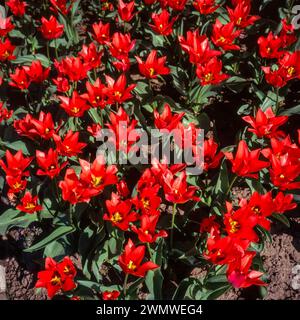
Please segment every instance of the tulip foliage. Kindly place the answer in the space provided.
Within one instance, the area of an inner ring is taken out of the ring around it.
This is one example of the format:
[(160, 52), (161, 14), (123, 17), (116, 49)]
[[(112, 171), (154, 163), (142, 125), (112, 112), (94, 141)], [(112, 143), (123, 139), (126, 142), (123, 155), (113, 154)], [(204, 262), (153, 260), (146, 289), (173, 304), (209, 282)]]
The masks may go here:
[[(0, 235), (16, 227), (25, 228), (35, 223), (45, 231), (25, 252), (36, 252), (40, 258), (36, 284), (37, 290), (46, 290), (50, 299), (62, 294), (69, 299), (216, 299), (231, 288), (260, 287), (262, 295), (269, 282), (261, 257), (273, 223), (289, 224), (289, 219), (300, 200), (300, 132), (298, 128), (300, 109), (300, 35), (293, 24), (293, 1), (222, 0), (113, 0), (45, 0), (38, 3), (32, 0), (5, 0), (5, 11), (0, 13), (0, 183), (1, 192)], [(172, 141), (174, 149), (196, 152), (195, 131), (202, 128), (204, 134), (202, 172), (196, 176), (188, 173), (189, 163), (167, 162), (165, 158), (152, 159), (146, 164), (123, 163), (118, 157), (112, 164), (99, 153), (101, 129), (108, 129), (116, 135), (108, 141), (115, 147), (116, 155), (151, 151), (152, 145), (138, 145), (142, 129), (148, 133), (153, 129), (176, 133)], [(178, 143), (185, 131), (191, 131), (193, 138)], [(247, 197), (239, 196), (238, 190), (250, 190)], [(201, 276), (194, 276), (192, 270), (201, 268)]]

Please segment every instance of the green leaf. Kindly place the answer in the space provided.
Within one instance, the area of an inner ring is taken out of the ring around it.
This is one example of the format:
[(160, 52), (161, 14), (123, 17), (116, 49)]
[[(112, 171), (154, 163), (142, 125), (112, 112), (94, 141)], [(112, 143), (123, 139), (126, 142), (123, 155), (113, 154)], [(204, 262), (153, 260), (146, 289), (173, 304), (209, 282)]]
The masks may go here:
[(181, 68), (177, 66), (169, 66), (171, 70), (171, 74), (173, 82), (173, 84), (176, 89), (180, 94), (185, 95), (187, 94), (187, 90), (186, 83), (190, 82), (189, 81), (188, 76), (186, 71), (185, 71)]
[[(275, 92), (269, 91), (266, 98), (261, 106), (262, 111), (266, 111), (267, 108), (276, 106), (277, 96)], [(284, 97), (278, 97), (278, 99), (279, 105), (283, 100), (284, 102)]]
[(232, 76), (234, 77), (231, 77), (227, 80), (226, 80), (225, 84), (227, 88), (228, 88), (235, 93), (240, 93), (244, 88), (250, 81), (247, 80), (243, 78), (236, 76)]
[(225, 284), (227, 285), (223, 285), (214, 290), (210, 290), (201, 296), (201, 300), (214, 300), (218, 298), (226, 292), (231, 288), (231, 285), (229, 284)]
[(297, 106), (287, 109), (283, 110), (278, 114), (286, 116), (299, 115), (300, 113), (300, 105), (298, 105)]
[(61, 260), (64, 256), (68, 255), (67, 248), (69, 245), (66, 239), (65, 238), (61, 238), (57, 240), (50, 243), (45, 247), (44, 254), (45, 257), (50, 257), (58, 259), (56, 260)]
[(72, 226), (59, 226), (49, 235), (42, 240), (32, 246), (24, 251), (27, 252), (33, 252), (41, 249), (48, 245), (50, 243), (66, 235), (75, 231), (75, 228)]
[(189, 297), (189, 291), (191, 288), (191, 287), (195, 285), (196, 281), (196, 279), (194, 278), (186, 278), (181, 281), (174, 294), (172, 300), (182, 300), (188, 297)]
[(215, 185), (214, 192), (217, 196), (221, 196), (222, 198), (227, 195), (226, 194), (229, 188), (229, 184), (228, 171), (226, 161), (226, 159), (223, 159), (223, 160), (220, 167), (220, 172), (217, 181)]
[(101, 292), (101, 288), (100, 284), (99, 284), (96, 282), (85, 280), (78, 280), (77, 282), (79, 286), (80, 286), (90, 289), (95, 290), (97, 292)]
[(245, 180), (251, 191), (253, 194), (256, 191), (260, 193), (261, 194), (267, 193), (266, 192), (266, 191), (262, 184), (258, 180), (254, 179), (248, 179), (248, 178)]
[[(163, 281), (164, 277), (163, 276), (160, 268), (155, 270), (150, 270), (147, 274), (145, 281), (145, 283), (150, 293), (150, 299), (159, 300), (163, 299), (162, 298), (162, 289)], [(160, 266), (162, 265), (163, 252), (163, 248), (164, 240), (160, 239), (156, 249), (155, 250), (153, 256), (153, 262)]]
[(282, 214), (277, 214), (275, 213), (271, 216), (282, 223), (289, 228), (290, 228), (290, 224), (289, 220), (286, 216)]
[(131, 300), (136, 300), (137, 296), (137, 290), (139, 286), (143, 283), (144, 279), (145, 278), (140, 278), (138, 279), (130, 285), (130, 286), (127, 291), (126, 298), (129, 298)]
[(40, 61), (44, 67), (49, 67), (50, 64), (48, 58), (42, 54), (36, 54), (34, 55), (30, 55), (18, 56), (17, 59), (10, 61), (14, 64), (23, 65), (30, 65), (33, 61), (37, 60), (41, 60)]
[(37, 217), (36, 214), (33, 214), (23, 213), (17, 210), (13, 209), (9, 209), (0, 215), (0, 234), (3, 235), (13, 227), (18, 227), (25, 228), (29, 226), (32, 222), (37, 221)]

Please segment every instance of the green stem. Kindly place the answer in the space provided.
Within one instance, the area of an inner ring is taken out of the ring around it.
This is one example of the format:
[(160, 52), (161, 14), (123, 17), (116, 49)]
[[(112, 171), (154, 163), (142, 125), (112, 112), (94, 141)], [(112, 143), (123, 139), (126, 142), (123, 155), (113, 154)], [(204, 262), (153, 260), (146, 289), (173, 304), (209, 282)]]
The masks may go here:
[(55, 44), (55, 53), (56, 59), (58, 62), (58, 52), (57, 43), (57, 39), (54, 40)]
[(49, 43), (48, 41), (46, 46), (47, 52), (47, 57), (49, 61), (49, 64), (51, 60), (50, 59), (50, 54)]
[(104, 110), (100, 109), (100, 116), (101, 122), (101, 126), (104, 127), (104, 122), (103, 115), (103, 111)]
[(150, 257), (150, 260), (153, 261), (153, 258), (152, 254), (151, 250), (152, 252), (150, 245), (148, 241), (147, 246)]
[(59, 191), (58, 189), (57, 178), (55, 177), (52, 181), (54, 186), (55, 194), (57, 200), (58, 206), (60, 203)]
[(239, 176), (234, 176), (234, 177), (231, 182), (227, 191), (226, 196), (228, 196), (228, 194), (229, 194), (231, 190), (234, 185), (234, 184), (236, 181), (238, 177)]
[(276, 88), (276, 105), (275, 114), (279, 113), (278, 112), (279, 106), (279, 88)]
[(94, 77), (94, 81), (98, 80), (97, 79), (97, 72), (95, 68), (93, 69)]
[(127, 287), (128, 277), (129, 276), (127, 273), (124, 280), (123, 289), (124, 298), (125, 300), (126, 294)]
[(173, 244), (174, 230), (175, 221), (176, 211), (176, 205), (178, 204), (174, 203), (173, 207), (172, 218), (171, 229), (170, 242), (171, 252), (173, 248)]

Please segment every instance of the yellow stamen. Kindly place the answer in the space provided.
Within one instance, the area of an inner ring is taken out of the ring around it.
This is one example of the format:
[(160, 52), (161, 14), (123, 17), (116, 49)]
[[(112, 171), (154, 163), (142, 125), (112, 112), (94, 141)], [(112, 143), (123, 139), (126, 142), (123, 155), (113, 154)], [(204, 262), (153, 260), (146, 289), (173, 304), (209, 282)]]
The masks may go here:
[(232, 219), (230, 219), (229, 222), (231, 227), (230, 229), (230, 233), (235, 233), (240, 229), (240, 225), (239, 222)]
[(127, 266), (129, 270), (134, 271), (137, 267), (132, 260), (130, 260)]
[(122, 215), (118, 212), (114, 213), (111, 219), (112, 222), (114, 223), (118, 223), (122, 221), (123, 219)]
[(99, 176), (100, 177), (97, 177), (93, 175), (91, 175), (92, 181), (92, 185), (95, 187), (97, 187), (102, 184), (103, 180), (103, 177)]

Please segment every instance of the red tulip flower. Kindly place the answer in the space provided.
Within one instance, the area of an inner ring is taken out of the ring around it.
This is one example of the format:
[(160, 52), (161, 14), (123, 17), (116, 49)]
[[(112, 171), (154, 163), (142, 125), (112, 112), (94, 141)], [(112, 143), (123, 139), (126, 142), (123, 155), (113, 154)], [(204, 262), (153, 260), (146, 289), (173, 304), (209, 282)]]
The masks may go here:
[(198, 78), (200, 79), (202, 87), (203, 86), (213, 84), (215, 85), (220, 83), (229, 78), (229, 76), (223, 73), (222, 74), (222, 70), (223, 64), (222, 66), (222, 61), (217, 59), (218, 58), (214, 57), (205, 64), (202, 65), (200, 64), (197, 65), (196, 73)]
[(4, 105), (1, 101), (0, 103), (0, 124), (2, 121), (6, 121), (8, 120), (12, 117), (13, 113), (13, 112), (11, 109), (10, 111), (6, 108), (4, 108)]
[(103, 219), (107, 221), (111, 221), (112, 224), (120, 229), (124, 231), (127, 231), (130, 225), (130, 224), (138, 219), (138, 217), (137, 213), (133, 212), (131, 208), (132, 208), (132, 204), (130, 200), (124, 200), (124, 201), (120, 199), (119, 195), (112, 193), (111, 198), (111, 200), (106, 200), (106, 205), (108, 212), (108, 213), (104, 214)]
[(120, 292), (116, 290), (112, 290), (114, 291), (104, 291), (102, 294), (102, 299), (105, 300), (117, 300), (120, 295)]
[(208, 171), (210, 169), (214, 169), (218, 167), (220, 163), (221, 160), (224, 156), (223, 152), (218, 152), (218, 148), (219, 148), (218, 144), (212, 138), (204, 140), (204, 171)]
[(300, 52), (299, 50), (292, 53), (288, 52), (287, 52), (280, 58), (279, 62), (280, 68), (283, 68), (286, 72), (286, 77), (287, 81), (292, 80), (297, 78), (300, 79), (300, 68), (299, 64), (300, 56)]
[(242, 241), (239, 239), (228, 236), (224, 237), (214, 236), (210, 236), (207, 241), (207, 250), (204, 254), (205, 258), (210, 261), (214, 264), (221, 265), (227, 264), (237, 259), (237, 257), (244, 255), (244, 251), (248, 246), (251, 241)]
[(51, 113), (45, 113), (41, 111), (38, 119), (34, 118), (29, 114), (26, 115), (24, 119), (14, 120), (14, 127), (18, 134), (29, 138), (33, 140), (40, 138), (47, 140), (51, 138), (55, 132), (54, 124), (53, 119)]
[(284, 50), (282, 52), (283, 42), (282, 38), (275, 35), (274, 36), (272, 32), (270, 32), (267, 37), (263, 37), (263, 36), (259, 37), (257, 42), (259, 46), (259, 52), (262, 58), (266, 58), (271, 59), (278, 58), (284, 54)]
[(159, 14), (155, 13), (152, 13), (151, 17), (154, 23), (154, 25), (149, 24), (153, 31), (161, 35), (167, 36), (171, 34), (173, 30), (172, 30), (174, 22), (177, 20), (177, 17), (175, 17), (170, 20), (170, 15), (168, 11), (164, 9)]
[(88, 67), (90, 69), (94, 69), (98, 68), (101, 64), (102, 52), (98, 52), (96, 45), (93, 43), (92, 43), (88, 46), (84, 45), (83, 44), (82, 49), (79, 53), (79, 56), (81, 56), (84, 62)]
[(159, 268), (159, 266), (151, 261), (146, 262), (142, 264), (142, 260), (144, 259), (146, 247), (144, 246), (140, 246), (136, 247), (134, 244), (131, 239), (129, 239), (127, 244), (126, 244), (124, 253), (119, 257), (119, 264), (122, 269), (124, 273), (133, 275), (139, 277), (145, 277), (146, 273), (150, 270), (153, 270)]
[(24, 67), (24, 69), (26, 73), (31, 81), (37, 83), (41, 83), (47, 79), (49, 75), (50, 72), (50, 68), (48, 68), (44, 69), (40, 61), (38, 60), (34, 60), (29, 67), (27, 66)]
[(69, 91), (70, 89), (70, 85), (68, 79), (64, 77), (58, 76), (56, 79), (52, 78), (52, 80), (56, 86), (58, 92), (62, 92), (65, 93)]
[(250, 211), (245, 207), (240, 208), (235, 211), (232, 210), (232, 206), (230, 203), (226, 203), (228, 212), (224, 216), (224, 223), (226, 231), (230, 237), (239, 239), (240, 240), (246, 240), (254, 242), (257, 242), (259, 238), (253, 228), (257, 225), (257, 219), (252, 211)]
[(11, 82), (9, 82), (9, 85), (13, 87), (15, 87), (21, 90), (25, 90), (28, 89), (29, 86), (31, 81), (30, 80), (24, 68), (17, 68), (14, 74), (10, 74)]
[(122, 20), (126, 22), (130, 22), (132, 19), (132, 18), (137, 14), (132, 11), (134, 11), (135, 3), (134, 1), (128, 2), (130, 3), (125, 3), (121, 0), (118, 0), (119, 3), (118, 8), (118, 12), (121, 19)]
[(168, 4), (172, 9), (180, 11), (184, 10), (187, 0), (167, 0)]
[(271, 192), (265, 193), (267, 194), (262, 195), (257, 192), (254, 192), (251, 197), (248, 203), (245, 199), (241, 200), (239, 205), (244, 208), (248, 209), (250, 214), (253, 214), (253, 219), (256, 220), (256, 224), (261, 226), (262, 227), (267, 230), (270, 230), (271, 225), (270, 221), (271, 222), (268, 218), (269, 217), (275, 212), (275, 208), (272, 197)]
[(285, 86), (287, 84), (286, 71), (284, 68), (274, 69), (274, 70), (269, 67), (262, 67), (262, 69), (265, 74), (265, 78), (267, 82), (271, 85), (276, 88), (281, 88)]
[(297, 37), (295, 34), (295, 28), (293, 24), (294, 23), (288, 23), (286, 19), (284, 19), (280, 22), (282, 22), (282, 28), (280, 34), (280, 38), (282, 39), (284, 48), (288, 47), (297, 41)]
[(105, 85), (101, 83), (101, 81), (98, 77), (95, 82), (92, 84), (88, 81), (86, 84), (87, 93), (80, 96), (85, 99), (90, 103), (92, 107), (99, 107), (102, 109), (104, 109), (108, 103), (107, 98), (108, 100), (107, 93), (107, 89)]
[(16, 208), (21, 211), (24, 212), (31, 214), (32, 214), (43, 209), (38, 203), (38, 197), (36, 196), (32, 196), (30, 192), (26, 192), (24, 196), (21, 200), (21, 204), (17, 205), (17, 207)]
[(120, 180), (117, 185), (117, 189), (118, 193), (121, 197), (122, 198), (127, 198), (130, 194), (130, 192), (127, 184), (125, 180)]
[(80, 176), (80, 180), (90, 185), (90, 188), (93, 188), (99, 192), (102, 192), (107, 185), (112, 185), (116, 183), (117, 179), (116, 174), (118, 171), (117, 166), (113, 165), (106, 166), (104, 157), (102, 155), (98, 155), (92, 164), (83, 159), (79, 159), (80, 165), (82, 170)]
[(36, 153), (36, 158), (38, 165), (41, 169), (37, 169), (37, 175), (44, 175), (48, 176), (52, 179), (57, 176), (58, 176), (62, 169), (67, 165), (67, 161), (62, 163), (63, 164), (59, 165), (58, 156), (58, 155), (57, 151), (56, 151), (51, 148), (50, 148), (48, 152), (44, 152), (37, 150)]
[(16, 16), (24, 16), (27, 3), (21, 0), (8, 0), (7, 2), (6, 0), (6, 5), (10, 8), (11, 12)]
[(37, 288), (46, 288), (48, 296), (50, 299), (60, 290), (64, 291), (68, 291), (73, 290), (76, 286), (74, 279), (76, 275), (76, 270), (72, 262), (69, 257), (65, 257), (62, 262), (58, 263), (53, 259), (48, 256), (45, 261), (45, 270), (38, 273), (38, 280), (35, 286)]
[(169, 105), (165, 103), (163, 110), (164, 111), (160, 114), (157, 110), (154, 110), (154, 119), (155, 117), (154, 123), (157, 129), (165, 129), (169, 131), (171, 131), (174, 129), (176, 129), (181, 121), (185, 114), (184, 112), (178, 114), (177, 112), (173, 114)]
[(211, 50), (208, 38), (204, 35), (200, 35), (198, 30), (194, 31), (188, 31), (187, 34), (186, 39), (182, 36), (178, 36), (179, 41), (181, 46), (183, 50), (189, 54), (190, 62), (194, 64), (203, 64), (207, 62), (212, 58), (221, 55), (221, 52), (216, 50)]
[(57, 19), (53, 16), (52, 15), (48, 21), (44, 16), (41, 20), (42, 24), (42, 25), (40, 29), (43, 36), (46, 40), (51, 40), (55, 39), (60, 38), (63, 33), (64, 29), (64, 25), (58, 23)]
[(271, 160), (270, 175), (272, 183), (281, 190), (291, 190), (300, 188), (300, 182), (295, 180), (299, 177), (300, 173), (300, 167), (299, 162), (296, 164), (293, 163), (288, 153), (283, 156), (278, 157), (274, 155), (271, 156)]
[(71, 98), (63, 96), (59, 96), (58, 98), (59, 98), (61, 102), (60, 107), (64, 109), (67, 113), (69, 116), (78, 117), (82, 117), (85, 112), (86, 111), (90, 109), (89, 105), (87, 105), (86, 101), (83, 97), (79, 95), (77, 91), (73, 91), (72, 96)]
[(287, 211), (295, 209), (297, 206), (298, 205), (294, 202), (293, 201), (294, 198), (292, 194), (287, 194), (286, 196), (283, 192), (279, 192), (275, 198), (274, 199), (274, 204), (275, 208), (274, 212), (281, 214), (285, 213)]
[(11, 194), (19, 193), (21, 191), (25, 190), (25, 189), (27, 185), (27, 180), (23, 179), (24, 178), (20, 175), (21, 176), (6, 176), (6, 181), (9, 187), (8, 195)]
[(101, 20), (98, 24), (96, 23), (93, 24), (93, 33), (94, 31), (93, 37), (98, 43), (103, 45), (104, 44), (108, 43), (110, 39), (110, 25), (109, 23), (103, 24)]
[(115, 58), (119, 60), (125, 59), (127, 58), (130, 51), (134, 48), (136, 40), (131, 40), (131, 38), (130, 34), (124, 34), (117, 32), (113, 34), (112, 39), (110, 43), (108, 43), (110, 50), (111, 55)]
[(77, 82), (77, 81), (85, 79), (87, 77), (87, 73), (89, 70), (89, 65), (85, 63), (83, 63), (81, 58), (79, 57), (66, 57), (66, 58), (62, 60), (60, 64), (57, 65), (57, 69), (62, 73), (67, 76), (70, 80), (71, 81)]
[(235, 158), (231, 152), (224, 152), (227, 159), (231, 161), (232, 165), (232, 172), (238, 175), (238, 176), (249, 177), (258, 179), (258, 174), (257, 172), (269, 166), (269, 162), (259, 160), (259, 158), (261, 151), (260, 149), (249, 151), (248, 147), (245, 141), (241, 140), (239, 143)]
[(256, 255), (256, 252), (246, 252), (244, 256), (240, 258), (239, 257), (229, 265), (229, 267), (226, 273), (228, 281), (236, 288), (245, 288), (253, 285), (262, 286), (266, 286), (266, 284), (260, 279), (263, 273), (255, 270), (250, 270), (254, 256)]
[(235, 27), (233, 22), (228, 23), (224, 25), (217, 19), (214, 25), (213, 24), (213, 29), (212, 40), (215, 45), (222, 48), (222, 49), (226, 51), (231, 50), (240, 50), (239, 46), (233, 43), (236, 38), (239, 37), (242, 31), (240, 30), (234, 30)]
[(141, 213), (144, 215), (155, 216), (160, 214), (159, 208), (161, 204), (162, 200), (158, 195), (158, 192), (160, 188), (160, 186), (156, 184), (157, 185), (151, 186), (145, 186), (140, 190), (141, 186), (139, 182), (139, 191), (138, 196), (132, 199), (132, 201), (136, 207), (137, 210), (141, 210)]
[(6, 61), (15, 60), (16, 58), (15, 54), (14, 56), (14, 51), (16, 47), (17, 46), (12, 45), (9, 39), (7, 38), (4, 40), (0, 40), (0, 61), (2, 62)]
[(170, 69), (169, 68), (165, 66), (166, 60), (166, 56), (159, 58), (157, 58), (157, 52), (156, 50), (152, 50), (150, 54), (148, 56), (145, 62), (143, 62), (140, 58), (136, 56), (136, 59), (138, 63), (139, 69), (142, 75), (143, 75), (147, 78), (154, 79), (152, 78), (157, 78), (157, 75), (166, 75), (170, 73)]
[(166, 231), (165, 230), (161, 230), (157, 232), (156, 231), (156, 227), (159, 217), (159, 215), (154, 215), (150, 216), (146, 215), (144, 215), (139, 219), (141, 220), (141, 224), (140, 228), (138, 228), (134, 225), (131, 227), (132, 231), (136, 233), (137, 234), (140, 241), (144, 243), (151, 243), (155, 242), (158, 238), (163, 237), (167, 237), (168, 235)]
[(72, 132), (72, 130), (69, 130), (66, 135), (64, 139), (63, 139), (59, 136), (55, 134), (54, 133), (53, 138), (56, 144), (56, 146), (58, 153), (64, 156), (70, 157), (75, 156), (76, 156), (83, 151), (82, 150), (86, 145), (86, 143), (79, 142), (79, 132)]
[(216, 10), (221, 6), (216, 4), (216, 0), (196, 0), (193, 2), (193, 6), (194, 6), (196, 10), (198, 10), (201, 14), (206, 15), (210, 14), (216, 11)]
[(179, 203), (179, 204), (188, 202), (189, 201), (200, 201), (200, 198), (194, 195), (195, 193), (198, 189), (198, 187), (192, 186), (188, 186), (187, 183), (187, 176), (185, 171), (181, 172), (178, 177), (174, 176), (169, 170), (164, 173), (163, 177), (164, 185), (164, 191), (166, 200), (172, 203)]
[(254, 24), (256, 21), (260, 19), (260, 17), (258, 16), (250, 16), (251, 5), (244, 2), (241, 2), (233, 9), (227, 7), (228, 13), (230, 20), (230, 21), (234, 22), (234, 25), (239, 28), (245, 28), (249, 26)]
[(33, 157), (24, 157), (23, 154), (22, 150), (20, 150), (14, 155), (12, 155), (10, 151), (6, 149), (5, 157), (6, 155), (6, 165), (5, 163), (1, 158), (0, 161), (0, 167), (3, 169), (7, 176), (11, 176), (15, 177), (22, 176), (28, 176), (29, 172), (24, 170), (30, 165), (31, 161), (32, 163)]
[(134, 146), (140, 135), (135, 128), (137, 124), (137, 120), (133, 119), (131, 120), (125, 111), (121, 106), (116, 114), (112, 112), (110, 114), (110, 123), (105, 124), (115, 135), (109, 138), (108, 142), (110, 142), (115, 146), (116, 150), (120, 150), (126, 153), (136, 150), (136, 146)]
[(1, 25), (0, 32), (0, 37), (5, 37), (9, 34), (8, 33), (12, 31), (15, 27), (11, 22), (11, 18), (9, 17), (7, 18), (0, 15), (0, 27)]
[(66, 174), (65, 175), (64, 180), (63, 180), (59, 182), (59, 187), (62, 191), (62, 196), (63, 200), (67, 201), (72, 204), (83, 203), (89, 203), (92, 197), (93, 197), (99, 194), (98, 190), (93, 188), (89, 188), (89, 185), (80, 181), (73, 168), (71, 168), (66, 170)]
[(117, 80), (116, 81), (112, 78), (108, 76), (105, 77), (107, 85), (107, 94), (110, 100), (107, 102), (112, 104), (115, 103), (121, 104), (126, 101), (132, 98), (133, 96), (130, 92), (137, 86), (134, 84), (132, 84), (127, 87), (125, 86), (127, 85), (126, 78), (125, 74), (121, 74)]
[(249, 128), (248, 131), (253, 133), (258, 137), (260, 138), (265, 137), (270, 138), (275, 137), (282, 136), (283, 132), (278, 132), (278, 128), (288, 121), (288, 116), (275, 116), (275, 115), (271, 107), (268, 107), (265, 112), (260, 109), (258, 110), (255, 118), (250, 116), (247, 116), (243, 117), (243, 120), (250, 124), (252, 128)]

